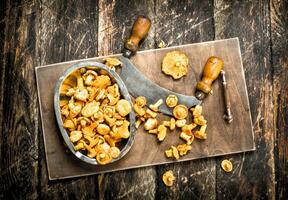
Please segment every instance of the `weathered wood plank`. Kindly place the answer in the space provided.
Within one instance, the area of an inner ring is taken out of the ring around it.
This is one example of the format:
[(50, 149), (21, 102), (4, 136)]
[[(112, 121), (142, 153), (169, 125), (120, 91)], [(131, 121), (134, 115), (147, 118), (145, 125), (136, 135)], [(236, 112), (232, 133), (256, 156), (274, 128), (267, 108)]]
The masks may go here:
[[(39, 37), (41, 38), (40, 55), (42, 65), (64, 61), (96, 56), (97, 54), (97, 30), (98, 2), (90, 0), (80, 1), (75, 0), (66, 2), (56, 1), (41, 1), (42, 18), (39, 33)], [(40, 197), (44, 199), (94, 199), (98, 198), (98, 185), (97, 176), (79, 178), (58, 182), (49, 182), (47, 175), (44, 149), (42, 135), (40, 141), (41, 151), (41, 175), (40, 179), (41, 183), (41, 193)]]
[[(151, 0), (131, 1), (127, 0), (121, 1), (112, 1), (108, 2), (103, 0), (99, 0), (99, 26), (98, 49), (99, 55), (107, 55), (121, 52), (125, 40), (129, 35), (132, 25), (136, 19), (137, 16), (141, 14), (147, 16), (152, 20), (152, 24), (154, 23), (154, 2)], [(148, 168), (144, 168), (99, 175), (99, 184), (100, 198), (111, 199), (154, 199), (155, 189), (156, 189), (155, 180), (155, 170), (153, 166)], [(154, 47), (154, 25), (152, 25), (149, 34), (142, 46), (141, 49), (148, 49)]]
[[(169, 46), (205, 41), (209, 41), (214, 39), (213, 18), (213, 1), (176, 1), (156, 0), (156, 14), (155, 23), (156, 41), (157, 45), (162, 39)], [(157, 174), (156, 178), (157, 184), (156, 199), (215, 199), (215, 175), (215, 163), (214, 159), (201, 159), (203, 160), (187, 161), (189, 162), (171, 164), (157, 167)], [(170, 169), (173, 171), (177, 177), (174, 186), (171, 188), (166, 188), (162, 181), (162, 177), (163, 173)], [(181, 80), (180, 83), (172, 89), (177, 89), (177, 87), (181, 87)], [(196, 89), (191, 86), (191, 90)]]
[[(2, 134), (3, 109), (4, 91), (4, 85), (5, 70), (4, 66), (5, 60), (4, 61), (5, 55), (4, 57), (5, 41), (5, 33), (7, 29), (6, 28), (6, 22), (7, 20), (6, 13), (8, 13), (8, 6), (7, 1), (1, 1), (0, 4), (0, 30), (2, 30), (0, 33), (0, 65), (4, 67), (0, 67), (0, 126), (0, 138)], [(3, 151), (0, 151), (0, 160), (2, 156), (1, 152)]]
[(97, 36), (98, 26), (98, 1), (89, 0), (85, 0), (80, 2), (77, 0), (67, 1), (67, 6), (65, 14), (66, 37), (65, 42), (65, 59), (66, 61), (97, 56), (97, 46), (98, 40)]
[(5, 39), (3, 52), (1, 60), (2, 63), (1, 68), (1, 85), (3, 97), (3, 101), (1, 101), (1, 133), (0, 146), (1, 150), (0, 163), (0, 169), (1, 173), (0, 177), (0, 198), (9, 199), (35, 199), (39, 196), (37, 191), (38, 183), (38, 134), (39, 130), (38, 121), (37, 96), (34, 75), (34, 66), (39, 64), (39, 59), (37, 56), (37, 45), (39, 41), (36, 36), (37, 20), (40, 18), (36, 1), (32, 1), (19, 2), (7, 1), (4, 34)]
[(230, 2), (219, 0), (214, 3), (215, 23), (215, 38), (219, 39), (231, 37), (239, 37), (242, 53), (243, 65), (245, 70), (246, 80), (250, 103), (253, 125), (254, 125), (255, 141), (257, 150), (252, 153), (243, 154), (225, 157), (231, 160), (234, 165), (234, 169), (231, 174), (227, 174), (221, 170), (220, 164), (223, 158), (217, 159), (217, 198), (222, 199), (260, 199), (264, 198), (275, 199), (274, 178), (273, 141), (274, 141), (273, 114), (272, 81), (272, 70), (270, 62), (271, 56), (270, 45), (269, 5), (268, 1), (252, 1), (248, 2), (236, 1)]
[(288, 41), (288, 1), (276, 1), (274, 0), (270, 2), (271, 31), (272, 47), (272, 55), (273, 77), (273, 89), (274, 113), (275, 139), (275, 148), (274, 152), (275, 160), (276, 191), (276, 199), (288, 199), (288, 162), (287, 164), (288, 156), (288, 111), (287, 107), (288, 103), (288, 57), (287, 53)]

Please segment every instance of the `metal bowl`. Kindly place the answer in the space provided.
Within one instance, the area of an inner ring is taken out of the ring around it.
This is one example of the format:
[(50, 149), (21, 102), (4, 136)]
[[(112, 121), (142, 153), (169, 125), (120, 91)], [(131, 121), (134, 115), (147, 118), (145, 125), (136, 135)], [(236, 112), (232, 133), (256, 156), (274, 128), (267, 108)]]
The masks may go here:
[[(75, 71), (80, 68), (87, 67), (92, 68), (97, 70), (103, 70), (107, 72), (111, 79), (113, 81), (117, 83), (119, 87), (121, 95), (132, 105), (131, 99), (127, 89), (124, 83), (118, 74), (113, 70), (101, 63), (95, 62), (81, 62), (73, 65), (66, 70), (59, 79), (56, 84), (54, 91), (54, 108), (58, 125), (62, 136), (67, 146), (74, 155), (81, 160), (87, 163), (94, 165), (99, 165), (95, 158), (90, 158), (83, 154), (79, 151), (75, 151), (73, 143), (70, 140), (69, 135), (67, 131), (63, 126), (63, 121), (61, 116), (60, 105), (59, 106), (60, 100), (60, 88), (65, 79)], [(130, 137), (128, 139), (121, 141), (119, 147), (121, 152), (119, 156), (115, 159), (114, 159), (109, 163), (112, 163), (124, 157), (130, 149), (133, 143), (136, 132), (135, 123), (135, 115), (133, 109), (129, 115), (129, 119), (130, 125), (129, 129), (130, 133)]]

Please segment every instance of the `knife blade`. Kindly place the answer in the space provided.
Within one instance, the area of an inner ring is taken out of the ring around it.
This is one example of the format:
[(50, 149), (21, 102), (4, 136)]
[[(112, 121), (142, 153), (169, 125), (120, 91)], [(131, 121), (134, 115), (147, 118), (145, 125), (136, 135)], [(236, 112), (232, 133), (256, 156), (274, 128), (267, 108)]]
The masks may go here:
[(119, 56), (119, 60), (123, 63), (123, 67), (119, 75), (125, 84), (128, 89), (129, 93), (134, 97), (143, 96), (146, 98), (148, 105), (154, 104), (160, 99), (162, 99), (164, 103), (159, 107), (159, 111), (167, 115), (173, 116), (173, 110), (167, 106), (165, 102), (168, 95), (173, 95), (177, 96), (178, 100), (178, 104), (183, 104), (189, 108), (196, 105), (201, 104), (200, 100), (193, 96), (189, 96), (177, 93), (169, 90), (158, 85), (150, 80), (137, 69), (132, 63), (129, 59), (123, 56)]

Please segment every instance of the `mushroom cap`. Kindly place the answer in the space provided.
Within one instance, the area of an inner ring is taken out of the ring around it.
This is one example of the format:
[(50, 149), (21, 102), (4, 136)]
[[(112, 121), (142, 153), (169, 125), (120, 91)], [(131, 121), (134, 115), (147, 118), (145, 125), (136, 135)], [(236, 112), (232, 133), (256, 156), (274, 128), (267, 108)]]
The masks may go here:
[(157, 119), (153, 118), (147, 118), (149, 119), (145, 122), (144, 127), (145, 130), (151, 130), (156, 128), (158, 124), (158, 123)]
[(185, 119), (188, 115), (188, 108), (184, 105), (176, 105), (178, 106), (174, 107), (173, 112), (174, 117), (178, 119)]
[(104, 165), (110, 163), (112, 160), (112, 156), (110, 154), (103, 150), (102, 150), (98, 151), (98, 152), (96, 156), (96, 159), (99, 164)]
[(116, 109), (118, 113), (122, 116), (124, 116), (128, 115), (131, 111), (131, 109), (132, 109), (130, 104), (127, 100), (123, 99), (119, 100), (116, 106)]
[(170, 130), (174, 130), (176, 127), (176, 122), (174, 118), (171, 118), (170, 123)]
[(159, 141), (163, 141), (165, 139), (167, 132), (167, 128), (163, 125), (159, 125), (158, 128), (158, 133), (157, 137)]
[(75, 130), (76, 128), (74, 122), (70, 119), (66, 119), (63, 124), (63, 127), (66, 128), (70, 129), (71, 130)]
[(173, 157), (173, 154), (172, 149), (167, 149), (169, 150), (165, 150), (165, 153), (166, 157), (171, 158), (169, 157)]
[(121, 153), (119, 148), (117, 147), (111, 147), (109, 151), (110, 154), (112, 158), (116, 158), (119, 157), (120, 153)]
[(80, 89), (76, 89), (75, 93), (74, 94), (75, 99), (82, 101), (87, 101), (85, 100), (89, 97), (88, 90), (86, 88), (82, 88)]
[(177, 146), (177, 150), (179, 151), (180, 156), (183, 156), (187, 154), (187, 152), (191, 150), (192, 149), (191, 145), (187, 144), (181, 144)]
[(162, 179), (165, 185), (170, 187), (171, 186), (172, 186), (175, 179), (175, 176), (174, 176), (172, 171), (170, 170), (168, 171), (167, 171), (163, 174)]
[(179, 153), (176, 147), (175, 146), (171, 146), (172, 151), (173, 155), (176, 159), (177, 161), (179, 158)]
[(180, 128), (184, 126), (185, 126), (186, 122), (186, 119), (182, 119), (180, 120), (176, 120), (176, 126)]
[(134, 110), (136, 113), (137, 114), (140, 116), (146, 115), (145, 114), (146, 112), (144, 108), (139, 106), (138, 104), (134, 104), (133, 106)]
[(94, 99), (94, 101), (87, 103), (83, 108), (81, 112), (81, 114), (85, 117), (90, 117), (96, 113), (99, 109), (99, 107), (100, 103), (95, 101)]
[(124, 120), (127, 122), (128, 122), (128, 124), (126, 125), (123, 123), (124, 124), (120, 127), (124, 128), (122, 129), (126, 131), (121, 131), (121, 128), (119, 128), (119, 132), (121, 136), (121, 137), (126, 139), (129, 138), (130, 134), (129, 129), (128, 130), (129, 125), (129, 122), (128, 121)]
[(108, 125), (104, 124), (100, 124), (98, 125), (96, 130), (98, 131), (96, 132), (102, 135), (104, 135), (109, 134), (110, 130), (110, 127)]
[(183, 52), (179, 51), (171, 51), (166, 54), (162, 62), (162, 70), (165, 74), (170, 75), (175, 79), (179, 79), (180, 78), (188, 73), (188, 62), (189, 62), (188, 58)]
[(147, 101), (145, 97), (144, 96), (140, 96), (136, 98), (135, 103), (137, 105), (140, 107), (144, 107), (147, 103)]
[(122, 63), (119, 59), (115, 58), (111, 57), (113, 58), (105, 58), (104, 60), (104, 64), (109, 67), (112, 68), (118, 66), (122, 66)]
[(92, 85), (98, 88), (102, 89), (107, 87), (111, 85), (111, 81), (109, 76), (105, 75), (100, 75), (99, 77), (98, 75)]
[(178, 100), (177, 96), (173, 95), (169, 95), (166, 99), (166, 105), (169, 107), (175, 107), (177, 105), (178, 101)]
[(70, 138), (71, 142), (75, 143), (75, 142), (79, 141), (82, 137), (82, 132), (80, 131), (71, 131), (70, 134)]
[(195, 131), (194, 136), (199, 139), (203, 139), (203, 140), (207, 139), (207, 134), (203, 132), (199, 131)]
[(226, 172), (231, 172), (233, 169), (233, 163), (232, 165), (231, 161), (227, 160), (223, 160), (221, 163), (221, 165), (222, 169)]

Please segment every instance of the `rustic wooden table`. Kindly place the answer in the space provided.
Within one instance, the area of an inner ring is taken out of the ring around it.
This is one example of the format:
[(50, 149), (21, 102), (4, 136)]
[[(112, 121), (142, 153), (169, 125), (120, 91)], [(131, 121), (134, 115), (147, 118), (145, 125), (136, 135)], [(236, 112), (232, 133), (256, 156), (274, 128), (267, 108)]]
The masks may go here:
[[(149, 0), (133, 1), (77, 0), (61, 1), (37, 0), (13, 1), (0, 2), (0, 78), (0, 170), (0, 199), (135, 199), (274, 199), (288, 199), (288, 193), (288, 137), (288, 69), (288, 0), (252, 1), (247, 2), (217, 0), (200, 1), (175, 1)], [(257, 150), (252, 153), (246, 153), (230, 156), (197, 160), (188, 162), (151, 167), (60, 181), (48, 181), (45, 160), (34, 71), (36, 66), (121, 52), (124, 38), (128, 35), (132, 24), (138, 14), (146, 14), (152, 21), (153, 26), (142, 48), (147, 49), (156, 48), (162, 39), (170, 46), (239, 36), (251, 108)], [(161, 178), (163, 172), (171, 168), (177, 177), (176, 182), (172, 188), (164, 187)], [(225, 158), (231, 159), (234, 165), (233, 173), (224, 173), (220, 167), (220, 161)]]

